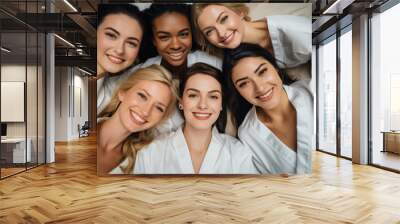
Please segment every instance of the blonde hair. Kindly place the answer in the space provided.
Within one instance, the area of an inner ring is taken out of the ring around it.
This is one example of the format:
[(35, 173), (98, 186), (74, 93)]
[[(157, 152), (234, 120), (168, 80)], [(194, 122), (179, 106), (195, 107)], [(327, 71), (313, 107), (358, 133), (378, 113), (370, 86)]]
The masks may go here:
[(221, 56), (223, 55), (222, 49), (219, 48), (211, 44), (204, 35), (201, 31), (198, 25), (198, 19), (200, 15), (207, 6), (214, 5), (218, 5), (223, 6), (233, 11), (239, 15), (241, 14), (245, 17), (243, 19), (246, 21), (251, 21), (251, 19), (249, 15), (249, 8), (243, 3), (196, 3), (192, 5), (192, 20), (191, 22), (194, 29), (193, 30), (193, 35), (198, 45), (200, 46), (201, 50), (206, 51), (206, 52), (214, 55)]
[[(114, 93), (110, 102), (99, 115), (99, 117), (111, 117), (117, 110), (121, 102), (119, 101), (118, 93), (127, 91), (140, 82), (145, 80), (150, 81), (155, 81), (160, 82), (168, 86), (171, 92), (172, 97), (170, 102), (166, 109), (166, 110), (162, 119), (159, 123), (163, 122), (171, 115), (175, 108), (178, 94), (177, 93), (177, 84), (173, 81), (172, 76), (166, 69), (159, 65), (154, 64), (145, 68), (140, 68), (133, 73), (125, 80), (123, 80), (118, 89)], [(123, 157), (121, 163), (124, 159), (128, 159), (128, 165), (125, 167), (121, 167), (124, 173), (130, 173), (134, 166), (137, 153), (142, 148), (151, 143), (154, 138), (154, 133), (155, 127), (154, 127), (138, 132), (131, 133), (123, 143), (122, 146)]]

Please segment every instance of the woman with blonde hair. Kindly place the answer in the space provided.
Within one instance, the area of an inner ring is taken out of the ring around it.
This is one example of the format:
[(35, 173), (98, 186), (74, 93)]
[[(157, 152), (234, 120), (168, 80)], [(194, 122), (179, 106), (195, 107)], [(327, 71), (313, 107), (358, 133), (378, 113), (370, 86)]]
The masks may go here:
[(131, 75), (122, 83), (114, 94), (110, 102), (106, 107), (98, 116), (105, 119), (99, 124), (98, 139), (98, 170), (99, 174), (107, 173), (119, 164), (126, 159), (128, 162), (126, 166), (121, 168), (125, 174), (133, 169), (137, 152), (153, 140), (153, 133), (156, 126), (168, 118), (174, 110), (176, 101), (177, 91), (171, 75), (166, 69), (158, 65), (152, 65), (148, 67), (139, 69)]
[(249, 9), (244, 3), (197, 3), (192, 6), (192, 23), (195, 29), (194, 34), (196, 40), (203, 50), (213, 53), (219, 48), (225, 48), (232, 49), (236, 48), (242, 43), (256, 44), (265, 49), (276, 58), (280, 68), (291, 68), (305, 63), (309, 61), (311, 57), (311, 19), (302, 16), (284, 15), (279, 15), (267, 16), (259, 20), (252, 20), (249, 16)]

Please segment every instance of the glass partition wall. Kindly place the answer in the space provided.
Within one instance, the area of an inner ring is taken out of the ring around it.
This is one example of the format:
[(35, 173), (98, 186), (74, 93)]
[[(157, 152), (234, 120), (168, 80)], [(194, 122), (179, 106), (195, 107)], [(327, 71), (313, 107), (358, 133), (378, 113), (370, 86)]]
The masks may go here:
[(352, 49), (352, 27), (351, 24), (320, 43), (316, 49), (317, 75), (317, 117), (317, 150), (349, 159), (352, 159)]
[[(4, 178), (37, 166), (41, 164), (45, 163), (45, 57), (45, 34), (26, 24), (20, 19), (25, 13), (10, 14), (2, 9), (0, 12), (0, 38), (1, 54), (0, 59), (1, 103), (0, 107), (1, 115), (1, 131), (2, 135), (0, 149), (0, 179)], [(17, 6), (21, 11), (31, 13), (39, 12), (39, 1), (32, 2), (20, 1)]]
[(400, 4), (398, 4), (380, 13), (373, 14), (371, 21), (371, 77), (370, 90), (371, 94), (370, 101), (370, 136), (371, 140), (370, 159), (370, 163), (375, 165), (400, 172), (400, 102), (399, 98), (400, 94), (400, 65), (399, 61), (400, 43), (399, 45), (400, 34), (395, 27), (397, 27), (400, 20)]

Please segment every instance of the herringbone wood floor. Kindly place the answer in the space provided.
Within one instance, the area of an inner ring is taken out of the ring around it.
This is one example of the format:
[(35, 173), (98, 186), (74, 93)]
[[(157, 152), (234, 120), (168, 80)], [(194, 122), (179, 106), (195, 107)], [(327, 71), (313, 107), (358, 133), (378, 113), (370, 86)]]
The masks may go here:
[(400, 223), (400, 175), (367, 166), (353, 165), (348, 161), (317, 152), (313, 156), (313, 175), (288, 177), (272, 176), (243, 176), (159, 177), (134, 177), (130, 176), (106, 177), (96, 177), (96, 154), (95, 141), (93, 137), (66, 144), (58, 144), (56, 149), (56, 163), (40, 167), (4, 180), (0, 181), (0, 223), (173, 223), (373, 223)]

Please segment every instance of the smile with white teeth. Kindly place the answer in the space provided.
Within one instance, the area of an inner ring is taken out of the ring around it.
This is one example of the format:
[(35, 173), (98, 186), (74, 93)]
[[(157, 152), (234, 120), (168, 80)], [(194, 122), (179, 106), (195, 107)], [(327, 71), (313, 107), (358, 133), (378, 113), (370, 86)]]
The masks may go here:
[(169, 55), (172, 59), (176, 60), (180, 60), (184, 55), (184, 51), (179, 51), (181, 52), (177, 52), (169, 53)]
[(131, 110), (131, 117), (134, 122), (135, 123), (139, 125), (142, 125), (146, 123), (147, 121), (138, 114), (135, 111)]
[(262, 101), (264, 101), (269, 100), (272, 95), (273, 89), (272, 87), (270, 90), (263, 94), (256, 97), (257, 98), (261, 100)]
[(204, 120), (209, 118), (211, 115), (211, 113), (195, 112), (193, 112), (194, 117), (198, 119)]
[(113, 63), (116, 64), (120, 64), (124, 62), (125, 60), (121, 58), (111, 55), (107, 55), (108, 59)]

